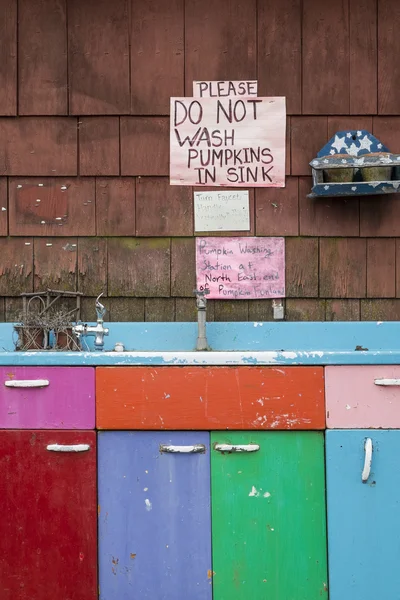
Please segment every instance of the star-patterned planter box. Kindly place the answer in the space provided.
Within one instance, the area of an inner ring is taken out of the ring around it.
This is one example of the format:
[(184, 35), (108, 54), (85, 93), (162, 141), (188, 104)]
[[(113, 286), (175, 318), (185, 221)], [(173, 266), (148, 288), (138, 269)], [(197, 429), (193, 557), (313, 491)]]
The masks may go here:
[(324, 197), (370, 195), (392, 193), (400, 193), (400, 155), (391, 153), (380, 141), (366, 130), (337, 132), (310, 163), (312, 169), (313, 181), (312, 191), (307, 197)]

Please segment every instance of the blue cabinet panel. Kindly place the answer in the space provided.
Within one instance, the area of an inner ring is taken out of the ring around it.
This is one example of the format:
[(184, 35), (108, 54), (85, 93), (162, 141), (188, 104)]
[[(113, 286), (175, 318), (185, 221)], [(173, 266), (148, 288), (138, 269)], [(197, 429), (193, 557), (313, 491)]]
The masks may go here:
[[(400, 431), (396, 430), (330, 430), (326, 434), (329, 576), (330, 600), (400, 600)], [(368, 465), (365, 460), (366, 442), (368, 438), (372, 440), (372, 459), (370, 472), (366, 482), (362, 483), (362, 473), (365, 467), (368, 476)]]
[[(209, 437), (208, 432), (147, 432), (108, 431), (99, 433), (98, 445), (99, 493), (99, 580), (101, 600), (212, 600), (211, 572), (210, 464)], [(181, 447), (202, 444), (206, 446), (206, 453), (168, 453), (160, 451), (160, 445), (171, 445)]]

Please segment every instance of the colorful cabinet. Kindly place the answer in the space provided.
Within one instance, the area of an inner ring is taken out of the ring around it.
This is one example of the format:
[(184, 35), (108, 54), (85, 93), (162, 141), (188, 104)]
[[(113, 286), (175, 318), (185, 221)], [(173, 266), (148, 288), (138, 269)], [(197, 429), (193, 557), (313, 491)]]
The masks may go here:
[(386, 430), (358, 430), (350, 431), (336, 430), (326, 432), (326, 452), (329, 564), (330, 600), (374, 600), (378, 598), (392, 599), (399, 598), (400, 580), (399, 562), (400, 558), (400, 471), (399, 467), (400, 441), (400, 431)]
[(0, 428), (23, 429), (91, 429), (95, 427), (95, 369), (88, 367), (0, 367)]
[(143, 599), (183, 600), (189, 597), (193, 600), (227, 600), (244, 594), (255, 599), (272, 596), (306, 600), (327, 592), (325, 491), (323, 433), (312, 432), (213, 432), (210, 450), (209, 433), (203, 432), (99, 432), (99, 537), (100, 599), (139, 597)]
[(99, 542), (100, 600), (129, 600), (134, 597), (143, 600), (212, 600), (210, 488), (210, 457), (209, 434), (205, 432), (99, 432)]
[(0, 547), (0, 583), (2, 600), (47, 600), (51, 598), (66, 600), (93, 600), (97, 599), (96, 452), (96, 436), (94, 431), (85, 431), (1, 430), (0, 435), (0, 502), (1, 524)]
[[(213, 432), (211, 436), (212, 512), (212, 531), (214, 600), (230, 600), (234, 598), (305, 600), (327, 596), (325, 485), (323, 432)], [(232, 445), (242, 451), (223, 452)]]
[(96, 369), (96, 420), (98, 429), (116, 429), (173, 430), (186, 429), (197, 430), (230, 429), (242, 430), (265, 429), (325, 429), (324, 384), (324, 373), (322, 367), (199, 367), (172, 367), (100, 367)]
[(326, 400), (327, 428), (347, 428), (351, 429), (360, 428), (400, 428), (400, 366), (394, 365), (385, 365), (361, 366), (329, 366), (325, 368), (326, 386)]
[[(396, 568), (400, 558), (399, 477), (395, 469), (400, 437), (400, 366), (209, 366), (49, 367), (0, 367), (0, 508), (6, 517), (0, 540), (0, 587), (2, 600), (42, 600), (62, 596), (63, 600), (93, 600), (99, 593), (101, 600), (130, 600), (135, 597), (164, 600), (225, 600), (244, 597), (293, 599), (328, 598), (327, 549), (331, 600), (371, 600), (376, 597), (395, 598), (399, 584)], [(327, 511), (325, 505), (324, 432), (326, 425)], [(96, 433), (88, 430), (95, 426), (95, 409), (98, 432), (99, 459), (96, 465)], [(97, 588), (97, 518), (99, 537), (99, 592)], [(98, 497), (96, 491), (96, 466), (98, 471)], [(328, 520), (328, 543), (326, 537), (326, 516)]]

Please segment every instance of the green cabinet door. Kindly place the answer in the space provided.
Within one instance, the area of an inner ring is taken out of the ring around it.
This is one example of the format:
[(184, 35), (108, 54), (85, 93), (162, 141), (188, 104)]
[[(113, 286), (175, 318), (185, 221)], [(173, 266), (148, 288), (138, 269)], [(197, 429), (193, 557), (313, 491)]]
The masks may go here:
[[(214, 600), (317, 600), (328, 598), (327, 589), (325, 486), (324, 457), (324, 438), (321, 432), (270, 432), (212, 432), (211, 437), (212, 442), (211, 459), (213, 573)], [(237, 446), (230, 452), (229, 444)], [(240, 452), (240, 445), (248, 446)]]

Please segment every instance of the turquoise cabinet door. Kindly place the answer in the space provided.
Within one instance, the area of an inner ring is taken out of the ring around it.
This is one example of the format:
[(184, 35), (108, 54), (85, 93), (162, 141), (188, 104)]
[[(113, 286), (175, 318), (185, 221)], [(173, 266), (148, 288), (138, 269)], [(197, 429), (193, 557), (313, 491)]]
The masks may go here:
[[(211, 437), (212, 540), (213, 548), (213, 600), (316, 600), (327, 596), (325, 481), (323, 432), (273, 432), (212, 432)], [(223, 452), (225, 447), (220, 444), (247, 445), (241, 452)]]
[[(326, 434), (328, 533), (330, 600), (395, 600), (400, 598), (400, 431), (394, 430), (330, 430)], [(368, 444), (371, 439), (372, 459), (369, 472)], [(366, 481), (362, 481), (363, 470)]]

